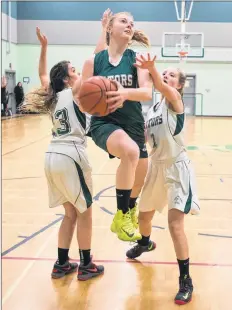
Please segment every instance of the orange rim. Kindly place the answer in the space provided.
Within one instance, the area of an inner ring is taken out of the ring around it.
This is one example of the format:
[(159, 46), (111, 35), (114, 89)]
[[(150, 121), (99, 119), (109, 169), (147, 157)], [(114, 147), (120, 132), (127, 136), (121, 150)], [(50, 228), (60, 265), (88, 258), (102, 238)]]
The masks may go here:
[(180, 58), (184, 58), (187, 57), (188, 53), (189, 52), (183, 51), (179, 51), (178, 53)]

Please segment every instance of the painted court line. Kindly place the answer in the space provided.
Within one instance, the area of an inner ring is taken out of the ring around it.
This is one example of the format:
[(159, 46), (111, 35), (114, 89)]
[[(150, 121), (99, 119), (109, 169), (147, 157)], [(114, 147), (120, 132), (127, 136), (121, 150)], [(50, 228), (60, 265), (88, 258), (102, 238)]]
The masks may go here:
[(232, 238), (232, 236), (221, 235), (213, 234), (199, 233), (198, 234), (198, 235), (210, 237), (225, 238)]
[[(55, 214), (57, 215), (61, 216), (60, 217), (54, 221), (43, 227), (34, 233), (27, 237), (23, 238), (23, 240), (19, 242), (3, 252), (2, 255), (2, 257), (8, 254), (13, 251), (20, 246), (26, 243), (35, 237), (48, 229), (56, 224), (62, 220), (63, 216), (62, 214)], [(102, 211), (103, 211), (111, 215), (113, 215), (113, 213), (105, 208), (100, 206), (99, 202), (99, 198), (102, 197), (106, 197), (102, 195), (106, 190), (116, 187), (114, 186), (110, 186), (106, 188), (97, 193), (93, 198), (94, 202), (98, 204)], [(106, 164), (108, 161), (107, 159), (99, 169), (98, 172), (100, 172)], [(160, 229), (164, 230), (165, 228), (166, 227), (156, 226), (152, 226), (153, 228)], [(210, 236), (212, 235), (206, 234), (202, 234), (206, 236)], [(231, 238), (230, 236), (228, 237), (227, 236), (224, 238)], [(214, 237), (217, 237), (217, 235), (214, 235)], [(7, 214), (12, 214), (10, 213), (4, 213)], [(219, 236), (222, 238), (223, 238), (223, 236)]]
[[(20, 284), (28, 273), (31, 268), (36, 261), (36, 260), (40, 260), (39, 256), (40, 256), (47, 246), (54, 235), (57, 234), (57, 230), (53, 230), (50, 235), (46, 238), (46, 240), (38, 251), (33, 259), (26, 259), (31, 261), (28, 265), (23, 271), (21, 275), (14, 281), (12, 285), (6, 293), (2, 300), (2, 306), (6, 302), (15, 290)], [(58, 222), (63, 218), (63, 215), (57, 219), (31, 235), (29, 237), (25, 237), (22, 241), (16, 244), (7, 250), (2, 253), (2, 258), (9, 259), (5, 255), (14, 250), (39, 234), (43, 232)], [(98, 170), (98, 172), (100, 172), (102, 168), (103, 169), (107, 162), (106, 160)]]
[[(39, 215), (43, 216), (46, 215), (50, 216), (54, 216), (54, 213), (44, 213), (40, 212), (42, 213), (36, 212), (3, 212), (3, 215)], [(61, 214), (56, 214), (59, 215)], [(63, 217), (63, 214), (62, 215)]]
[(4, 304), (23, 280), (27, 274), (34, 264), (37, 258), (39, 258), (39, 257), (48, 245), (51, 240), (56, 233), (57, 235), (57, 231), (55, 230), (53, 230), (50, 235), (46, 238), (46, 240), (38, 251), (35, 256), (35, 259), (30, 262), (26, 268), (25, 268), (20, 276), (14, 280), (12, 285), (8, 290), (5, 295), (2, 299), (2, 305), (4, 305)]
[(58, 222), (63, 218), (63, 217), (64, 216), (60, 217), (54, 221), (44, 227), (38, 231), (37, 231), (31, 235), (25, 238), (20, 242), (16, 244), (2, 253), (2, 256), (4, 256), (9, 253), (11, 252), (20, 246), (27, 242), (33, 238), (46, 230)]
[(4, 178), (1, 180), (5, 181), (9, 181), (20, 180), (29, 179), (33, 179), (44, 178), (44, 176), (32, 176), (28, 177), (22, 177), (8, 178)]
[[(177, 263), (178, 262), (158, 261), (149, 261), (127, 260), (114, 260), (116, 259), (108, 260), (95, 260), (97, 259), (93, 260), (97, 263), (134, 263), (141, 264), (160, 265), (176, 265)], [(36, 261), (54, 261), (57, 259), (53, 258), (47, 258), (37, 257), (38, 255), (35, 257), (22, 257), (6, 256), (1, 259), (6, 260), (17, 260)], [(211, 263), (197, 262), (193, 262), (189, 265), (196, 266), (216, 267), (232, 267), (232, 264), (220, 263)], [(81, 260), (77, 259), (70, 259), (70, 261), (80, 262), (79, 261)]]
[[(35, 237), (48, 229), (53, 226), (57, 223), (61, 221), (63, 219), (63, 215), (62, 214), (59, 218), (45, 226), (39, 230), (27, 237), (23, 238), (23, 240), (14, 245), (2, 253), (2, 257), (8, 254), (13, 251), (17, 248)], [(98, 174), (101, 170), (102, 170), (109, 160), (108, 158), (100, 167), (97, 171)], [(104, 189), (104, 190), (100, 192), (94, 197), (93, 196), (93, 201), (98, 195), (98, 199), (97, 197), (98, 200), (102, 192), (103, 192), (107, 189)], [(110, 188), (115, 186), (112, 186), (108, 188)]]
[[(232, 201), (232, 199), (228, 198), (199, 198), (200, 201)], [(103, 198), (116, 198), (116, 196), (114, 195), (100, 195), (102, 199)], [(104, 192), (106, 190), (110, 188), (111, 188), (110, 186), (109, 188), (105, 188), (107, 189), (101, 191), (99, 194)]]
[(50, 136), (51, 136), (50, 134), (45, 136), (44, 136), (41, 138), (37, 140), (31, 142), (27, 144), (17, 148), (13, 150), (7, 152), (3, 154), (2, 153), (2, 157), (4, 156), (12, 153), (26, 147), (31, 146), (31, 145), (41, 141)]

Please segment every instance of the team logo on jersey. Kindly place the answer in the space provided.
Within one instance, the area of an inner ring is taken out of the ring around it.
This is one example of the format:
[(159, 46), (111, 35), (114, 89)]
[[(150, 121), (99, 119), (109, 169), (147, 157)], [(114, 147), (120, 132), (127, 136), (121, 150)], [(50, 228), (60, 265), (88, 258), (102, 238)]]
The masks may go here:
[(180, 196), (178, 194), (174, 199), (174, 203), (178, 205), (180, 205), (182, 202), (182, 200)]
[(147, 150), (146, 145), (145, 143), (144, 146), (142, 150), (144, 152), (148, 151)]
[(163, 123), (162, 114), (160, 115), (150, 119), (146, 122), (145, 127), (146, 129), (159, 125)]
[(115, 80), (121, 84), (122, 86), (127, 87), (132, 86), (133, 84), (133, 75), (131, 74), (125, 75), (127, 74), (119, 74), (121, 75), (116, 75), (106, 76), (106, 78), (113, 80)]

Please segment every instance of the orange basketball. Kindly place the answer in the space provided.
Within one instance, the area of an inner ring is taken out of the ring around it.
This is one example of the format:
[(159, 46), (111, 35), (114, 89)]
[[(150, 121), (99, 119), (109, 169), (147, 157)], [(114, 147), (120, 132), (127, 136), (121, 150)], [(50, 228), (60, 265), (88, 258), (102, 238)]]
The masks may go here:
[(109, 79), (99, 76), (95, 76), (86, 80), (82, 85), (79, 92), (79, 103), (83, 111), (95, 116), (104, 116), (108, 115), (108, 105), (106, 102), (107, 97), (106, 94), (107, 91), (116, 91), (117, 89), (117, 84), (113, 81)]

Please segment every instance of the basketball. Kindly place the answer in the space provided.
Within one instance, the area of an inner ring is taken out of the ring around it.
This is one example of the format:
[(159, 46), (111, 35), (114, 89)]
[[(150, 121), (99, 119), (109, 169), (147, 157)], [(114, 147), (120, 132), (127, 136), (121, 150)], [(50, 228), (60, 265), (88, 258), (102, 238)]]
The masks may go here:
[(108, 91), (116, 91), (117, 89), (117, 84), (113, 81), (109, 79), (99, 76), (95, 76), (86, 80), (82, 85), (80, 89), (79, 96), (79, 103), (83, 111), (95, 116), (104, 116), (108, 115), (108, 105), (106, 101), (107, 98), (106, 93)]

